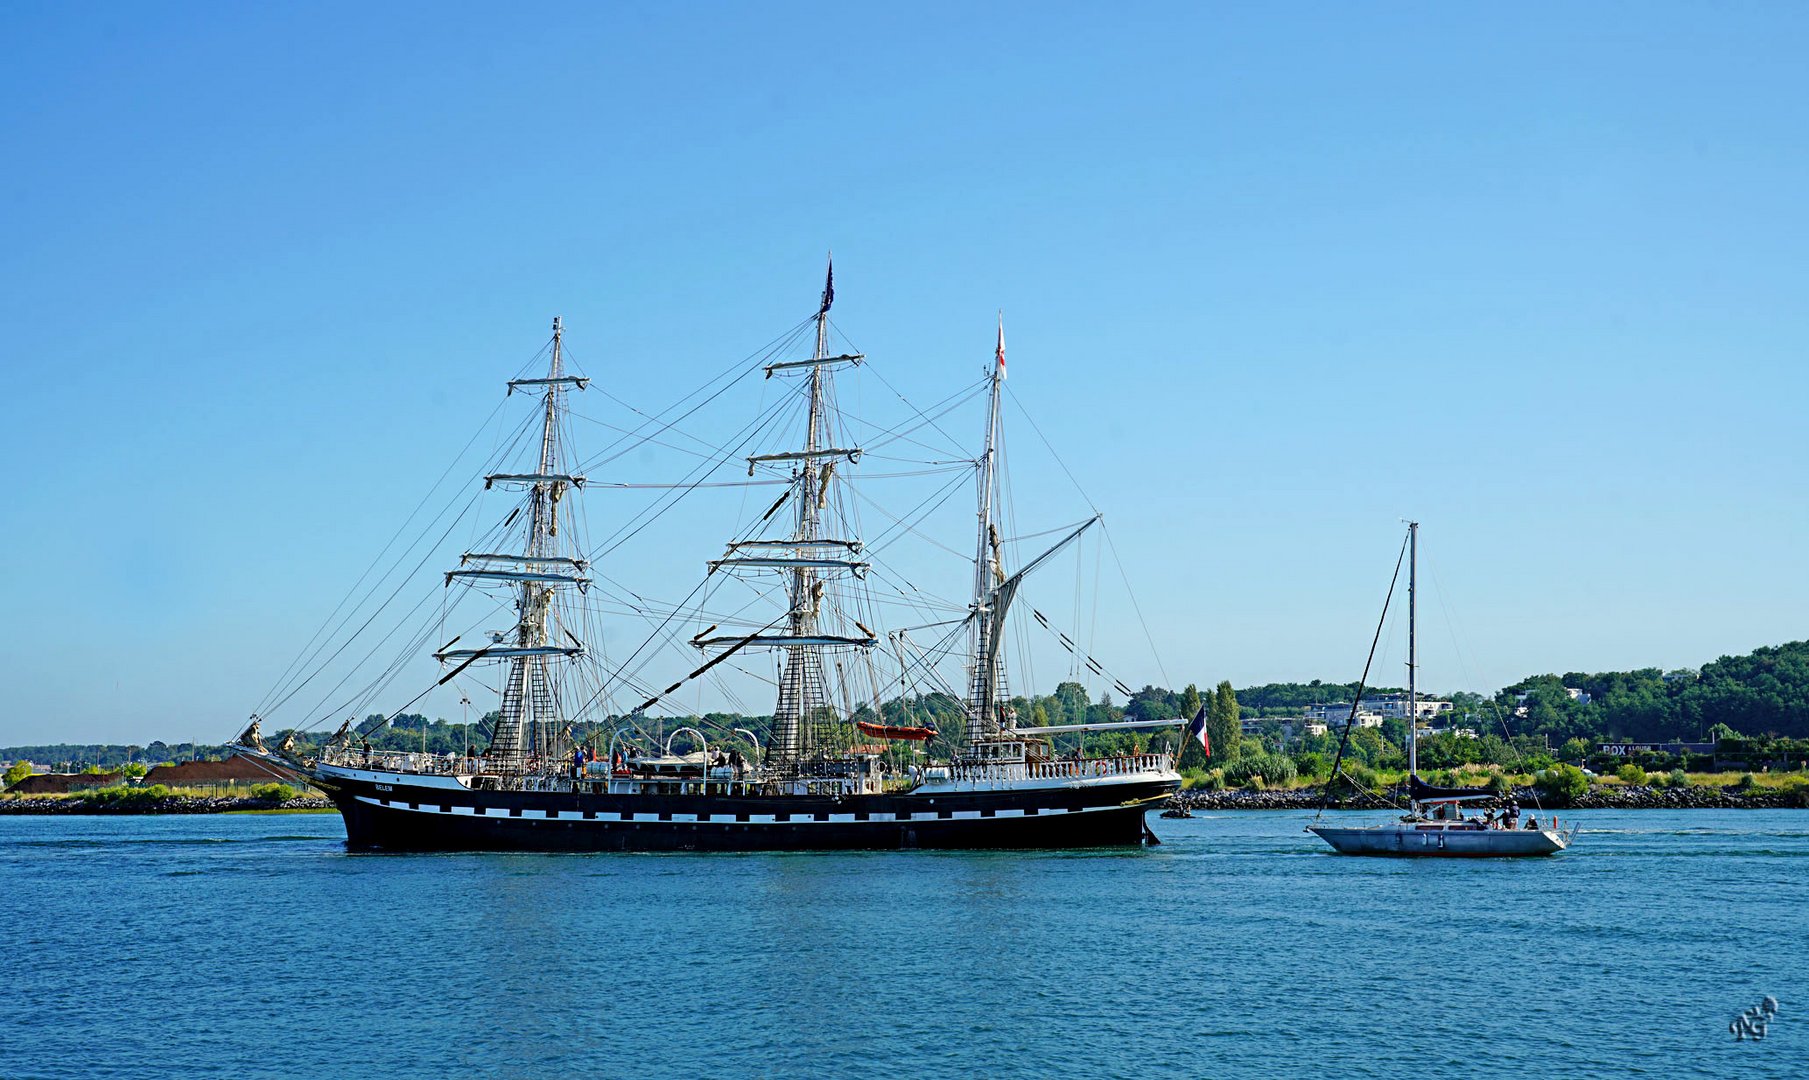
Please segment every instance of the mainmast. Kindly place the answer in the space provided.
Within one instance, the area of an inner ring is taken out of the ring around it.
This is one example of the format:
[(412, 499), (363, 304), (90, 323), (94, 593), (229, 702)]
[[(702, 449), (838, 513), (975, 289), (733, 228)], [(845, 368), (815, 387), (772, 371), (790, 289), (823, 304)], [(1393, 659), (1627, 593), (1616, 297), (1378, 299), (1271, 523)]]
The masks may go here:
[(1417, 668), (1416, 639), (1417, 555), (1417, 537), (1418, 523), (1409, 521), (1409, 567), (1410, 571), (1408, 597), (1409, 632), (1408, 653), (1408, 730), (1407, 747), (1410, 778), (1417, 774), (1417, 731), (1418, 723), (1416, 682)]
[[(697, 647), (771, 647), (785, 651), (767, 763), (782, 768), (793, 767), (817, 750), (818, 721), (824, 710), (834, 710), (826, 675), (824, 650), (873, 647), (877, 640), (871, 630), (854, 620), (853, 633), (838, 624), (848, 618), (829, 603), (831, 582), (842, 573), (864, 574), (871, 564), (861, 559), (863, 546), (858, 537), (823, 536), (823, 524), (838, 464), (859, 461), (860, 448), (834, 446), (836, 432), (832, 419), (832, 372), (837, 365), (862, 363), (863, 354), (829, 354), (827, 316), (835, 297), (831, 264), (816, 317), (816, 339), (811, 359), (769, 363), (765, 373), (801, 374), (807, 378), (807, 422), (803, 449), (750, 456), (750, 474), (761, 465), (789, 465), (793, 486), (784, 497), (797, 500), (789, 537), (731, 542), (727, 556), (710, 563), (712, 573), (721, 568), (779, 571), (786, 575), (787, 608), (782, 632), (758, 631), (751, 635), (700, 636), (692, 641)], [(843, 711), (851, 707), (844, 692)]]
[(1004, 337), (1001, 312), (995, 360), (991, 370), (985, 443), (978, 470), (978, 534), (975, 563), (973, 680), (970, 705), (969, 738), (997, 735), (1001, 727), (997, 706), (1000, 681), (997, 659), (999, 650), (996, 636), (1003, 631), (997, 622), (994, 600), (998, 586), (1005, 582), (998, 533), (993, 520), (997, 482), (997, 441), (1000, 418), (1000, 394), (1006, 373)]
[[(813, 548), (819, 538), (821, 513), (828, 477), (817, 467), (824, 422), (824, 397), (827, 349), (827, 313), (833, 301), (833, 270), (831, 262), (816, 321), (815, 344), (808, 376), (808, 417), (801, 466), (793, 539), (800, 552)], [(812, 748), (812, 712), (828, 698), (820, 645), (794, 644), (787, 647), (775, 723), (774, 751), (779, 762), (794, 763), (806, 757)], [(815, 566), (803, 565), (801, 558), (791, 573), (789, 631), (796, 640), (816, 637), (819, 608), (824, 590)]]

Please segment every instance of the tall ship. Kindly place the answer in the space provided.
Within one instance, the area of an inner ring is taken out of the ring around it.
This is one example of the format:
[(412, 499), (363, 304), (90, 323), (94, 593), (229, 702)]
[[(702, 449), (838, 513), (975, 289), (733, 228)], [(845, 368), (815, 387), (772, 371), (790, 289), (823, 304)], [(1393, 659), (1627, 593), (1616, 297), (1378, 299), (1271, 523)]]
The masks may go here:
[[(935, 668), (932, 650), (886, 619), (872, 587), (885, 544), (865, 539), (849, 484), (864, 457), (838, 404), (836, 377), (867, 362), (860, 351), (831, 348), (832, 267), (815, 315), (709, 396), (713, 399), (752, 371), (781, 398), (727, 445), (694, 452), (704, 461), (673, 493), (703, 488), (728, 460), (777, 496), (730, 537), (687, 602), (659, 606), (622, 583), (608, 543), (590, 544), (572, 504), (591, 484), (571, 445), (572, 397), (592, 389), (592, 380), (567, 369), (563, 323), (555, 319), (545, 371), (507, 381), (508, 396), (531, 396), (535, 426), (516, 429), (527, 461), (482, 474), (483, 491), (513, 495), (510, 506), (438, 579), (441, 614), (410, 640), (440, 640), (427, 688), (397, 710), (343, 723), (317, 746), (297, 734), (333, 722), (323, 711), (266, 744), (269, 698), (234, 747), (325, 791), (342, 813), (351, 850), (721, 851), (725, 850), (1082, 847), (1153, 842), (1144, 818), (1180, 786), (1172, 749), (1084, 753), (1087, 732), (1181, 722), (1032, 724), (1015, 709), (1007, 681), (1006, 624), (1025, 577), (1092, 530), (1100, 515), (1041, 535), (1047, 546), (1013, 566), (1001, 537), (1001, 394), (1006, 372), (1002, 318), (993, 364), (972, 395), (986, 404), (979, 454), (935, 466), (972, 473), (977, 500), (971, 590), (964, 609), (929, 624), (959, 662), (959, 734), (917, 708), (926, 698), (908, 691)], [(434, 691), (497, 696), (487, 737), (457, 751), (374, 749), (371, 734)], [(761, 676), (773, 693), (770, 723), (710, 724), (671, 705), (732, 668)], [(632, 653), (608, 655), (596, 645), (612, 608), (592, 594), (603, 587), (655, 629)], [(688, 674), (648, 685), (646, 654), (662, 644), (692, 651)], [(443, 615), (448, 594), (473, 595), (490, 626), (458, 626)], [(888, 537), (927, 530), (928, 519), (876, 506)], [(684, 437), (669, 417), (624, 436), (628, 445)], [(283, 705), (313, 678), (294, 665), (272, 697)], [(399, 659), (365, 690), (389, 689), (407, 661)], [(945, 409), (904, 430), (940, 430)], [(598, 703), (628, 693), (639, 703), (611, 711)], [(784, 429), (797, 436), (790, 445), (758, 445)], [(341, 654), (323, 636), (308, 658)]]

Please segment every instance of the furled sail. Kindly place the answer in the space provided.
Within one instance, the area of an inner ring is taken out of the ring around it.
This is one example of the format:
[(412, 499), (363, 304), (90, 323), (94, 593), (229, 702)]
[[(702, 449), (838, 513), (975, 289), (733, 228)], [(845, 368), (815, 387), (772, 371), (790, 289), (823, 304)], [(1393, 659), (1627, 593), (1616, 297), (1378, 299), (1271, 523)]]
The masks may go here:
[[(1080, 536), (1100, 520), (1100, 515), (1095, 515), (1073, 530), (1001, 583), (992, 591), (991, 606), (994, 626), (1002, 625), (1004, 617), (1024, 578)], [(1003, 635), (994, 632), (987, 643), (986, 663), (995, 666)]]

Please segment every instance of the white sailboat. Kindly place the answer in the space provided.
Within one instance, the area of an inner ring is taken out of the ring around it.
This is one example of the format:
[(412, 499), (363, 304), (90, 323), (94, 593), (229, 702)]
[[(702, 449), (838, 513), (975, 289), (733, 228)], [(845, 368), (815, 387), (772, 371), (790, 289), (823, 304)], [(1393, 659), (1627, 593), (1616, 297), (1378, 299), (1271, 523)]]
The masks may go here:
[(1522, 827), (1516, 807), (1502, 814), (1464, 815), (1463, 806), (1493, 800), (1497, 796), (1485, 789), (1436, 787), (1423, 781), (1417, 774), (1417, 643), (1416, 639), (1418, 522), (1409, 522), (1409, 616), (1407, 736), (1409, 810), (1396, 822), (1367, 826), (1335, 826), (1316, 823), (1307, 827), (1341, 854), (1431, 857), (1495, 857), (1551, 855), (1569, 848), (1577, 829), (1563, 830), (1554, 815), (1544, 820), (1529, 816)]

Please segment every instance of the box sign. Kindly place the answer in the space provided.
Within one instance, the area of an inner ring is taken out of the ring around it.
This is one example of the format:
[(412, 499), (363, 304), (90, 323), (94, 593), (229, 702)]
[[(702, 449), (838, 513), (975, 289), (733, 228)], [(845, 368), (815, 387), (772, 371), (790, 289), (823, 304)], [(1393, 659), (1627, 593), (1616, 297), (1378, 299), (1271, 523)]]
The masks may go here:
[(1642, 753), (1664, 753), (1679, 754), (1683, 753), (1706, 754), (1715, 752), (1715, 743), (1630, 743), (1606, 743), (1598, 744), (1598, 753), (1603, 755), (1624, 757)]

